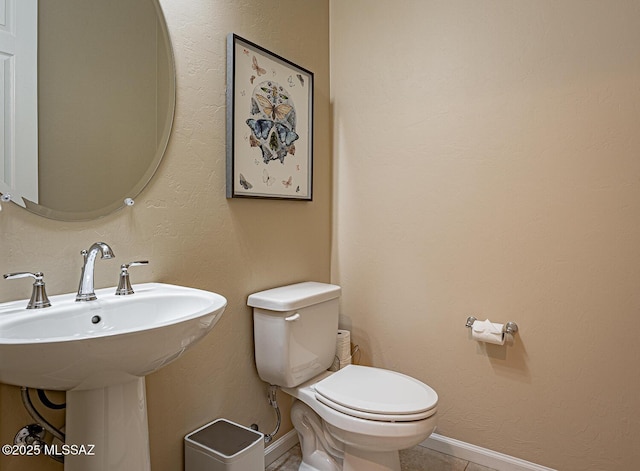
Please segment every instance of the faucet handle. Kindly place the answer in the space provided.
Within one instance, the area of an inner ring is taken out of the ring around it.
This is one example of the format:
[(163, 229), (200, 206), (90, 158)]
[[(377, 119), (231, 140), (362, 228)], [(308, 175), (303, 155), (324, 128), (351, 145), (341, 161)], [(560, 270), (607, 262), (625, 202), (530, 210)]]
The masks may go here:
[(30, 273), (32, 272), (18, 272), (16, 273), (12, 273), (4, 274), (4, 279), (10, 280), (11, 279), (16, 279), (28, 277), (32, 277), (35, 279), (30, 300), (27, 306), (27, 309), (38, 309), (52, 306), (47, 296), (45, 288), (44, 275), (42, 272)]
[(133, 290), (130, 283), (130, 279), (128, 269), (135, 266), (148, 265), (150, 261), (146, 260), (141, 261), (136, 261), (121, 265), (121, 271), (119, 276), (119, 280), (117, 289), (115, 293), (117, 295), (127, 295), (134, 294)]

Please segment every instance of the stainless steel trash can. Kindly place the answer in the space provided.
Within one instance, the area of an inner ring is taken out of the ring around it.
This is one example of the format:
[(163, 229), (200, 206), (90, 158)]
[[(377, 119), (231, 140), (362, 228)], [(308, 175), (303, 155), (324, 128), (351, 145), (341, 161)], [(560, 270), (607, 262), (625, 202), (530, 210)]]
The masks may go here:
[(192, 432), (185, 437), (185, 471), (264, 471), (264, 434), (224, 419), (218, 419)]

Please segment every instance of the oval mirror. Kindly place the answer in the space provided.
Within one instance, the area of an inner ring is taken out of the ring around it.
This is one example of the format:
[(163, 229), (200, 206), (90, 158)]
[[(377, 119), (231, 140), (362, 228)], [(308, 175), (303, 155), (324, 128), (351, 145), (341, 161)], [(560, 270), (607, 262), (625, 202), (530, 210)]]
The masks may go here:
[[(68, 221), (89, 220), (104, 216), (124, 206), (126, 198), (135, 198), (151, 179), (165, 151), (173, 121), (175, 102), (175, 67), (167, 26), (158, 0), (1, 0), (0, 5), (6, 4), (5, 14), (0, 13), (0, 23), (5, 19), (7, 33), (0, 27), (0, 73), (4, 56), (15, 60), (4, 60), (5, 78), (0, 80), (0, 114), (4, 111), (5, 120), (0, 120), (0, 135), (4, 136), (5, 144), (0, 152), (0, 191), (3, 196), (30, 211), (49, 218)], [(12, 42), (2, 36), (11, 35), (12, 26), (17, 33)], [(13, 95), (1, 91), (16, 90)]]

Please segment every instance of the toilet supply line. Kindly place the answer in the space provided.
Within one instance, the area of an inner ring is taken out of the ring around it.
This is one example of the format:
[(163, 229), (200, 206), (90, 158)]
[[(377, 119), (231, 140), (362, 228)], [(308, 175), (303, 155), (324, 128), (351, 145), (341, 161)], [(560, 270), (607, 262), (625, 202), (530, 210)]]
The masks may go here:
[[(277, 392), (279, 387), (275, 385), (269, 385), (268, 392), (268, 401), (271, 406), (275, 409), (277, 420), (275, 428), (270, 434), (265, 434), (264, 439), (265, 444), (269, 444), (273, 439), (278, 432), (280, 428), (281, 424), (281, 413), (277, 401)], [(258, 430), (256, 424), (256, 430)]]

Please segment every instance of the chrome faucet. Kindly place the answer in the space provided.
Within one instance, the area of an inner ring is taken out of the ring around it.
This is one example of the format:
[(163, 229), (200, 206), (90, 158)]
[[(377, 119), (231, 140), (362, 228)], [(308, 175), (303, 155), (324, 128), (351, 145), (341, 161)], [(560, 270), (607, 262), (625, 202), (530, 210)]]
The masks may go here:
[(89, 301), (96, 300), (97, 298), (94, 292), (94, 275), (95, 261), (99, 251), (101, 254), (101, 259), (107, 259), (114, 258), (115, 256), (111, 248), (104, 242), (96, 242), (88, 250), (82, 250), (81, 253), (84, 259), (76, 301)]

